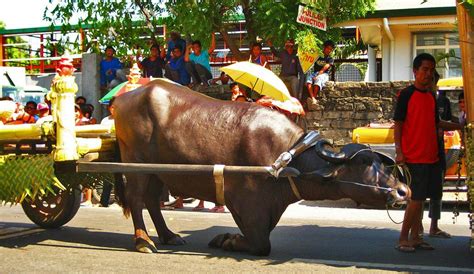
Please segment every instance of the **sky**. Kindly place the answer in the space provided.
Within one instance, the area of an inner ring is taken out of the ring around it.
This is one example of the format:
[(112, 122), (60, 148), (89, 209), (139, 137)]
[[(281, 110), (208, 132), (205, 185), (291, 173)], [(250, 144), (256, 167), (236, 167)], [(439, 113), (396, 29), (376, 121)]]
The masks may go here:
[(0, 10), (0, 21), (3, 21), (6, 25), (6, 29), (27, 28), (36, 27), (49, 26), (49, 22), (43, 21), (43, 14), (45, 7), (49, 4), (49, 0), (0, 0), (1, 7)]

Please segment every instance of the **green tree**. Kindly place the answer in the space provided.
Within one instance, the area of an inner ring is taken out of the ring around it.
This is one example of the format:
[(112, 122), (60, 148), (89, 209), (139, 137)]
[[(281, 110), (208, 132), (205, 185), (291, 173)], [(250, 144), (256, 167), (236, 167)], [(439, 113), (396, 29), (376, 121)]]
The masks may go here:
[[(67, 0), (57, 1), (49, 0), (54, 5), (44, 10), (44, 19), (50, 22), (52, 26), (57, 25), (61, 25), (64, 34), (73, 30), (77, 31), (82, 28), (87, 30), (83, 43), (85, 50), (89, 50), (95, 52), (100, 52), (107, 44), (115, 47), (119, 55), (124, 55), (139, 48), (147, 48), (152, 43), (158, 43), (159, 39), (155, 36), (158, 32), (158, 28), (162, 23), (160, 16), (163, 11), (161, 1), (139, 0), (132, 1), (118, 0), (91, 1), (89, 0)], [(82, 46), (75, 40), (76, 47)], [(144, 37), (149, 37), (149, 39), (144, 39)]]
[[(211, 32), (219, 32), (234, 55), (239, 59), (245, 59), (245, 54), (241, 53), (235, 40), (228, 35), (227, 31), (230, 26), (228, 22), (241, 18), (245, 19), (245, 27), (248, 33), (247, 42), (255, 41), (257, 36), (267, 39), (271, 39), (276, 45), (281, 44), (289, 37), (295, 38), (299, 32), (306, 31), (311, 28), (296, 22), (298, 7), (294, 0), (258, 0), (171, 0), (167, 1), (137, 0), (130, 1), (122, 0), (105, 0), (101, 1), (79, 0), (64, 0), (54, 3), (50, 9), (45, 9), (44, 17), (53, 24), (61, 24), (64, 31), (70, 31), (72, 22), (77, 22), (81, 26), (90, 26), (86, 43), (87, 47), (98, 50), (98, 45), (103, 46), (107, 44), (114, 45), (122, 54), (136, 47), (146, 48), (149, 43), (161, 42), (156, 36), (159, 25), (166, 24), (168, 29), (179, 31), (187, 37), (202, 40), (205, 46), (209, 43)], [(327, 32), (313, 30), (319, 41), (329, 38), (338, 38), (339, 28), (330, 28), (336, 23), (362, 16), (374, 8), (375, 0), (333, 0), (317, 1), (305, 0), (306, 4), (310, 4), (313, 9), (326, 16), (329, 28)]]
[[(11, 37), (7, 37), (6, 39), (6, 43), (9, 44), (17, 44), (13, 46), (6, 47), (6, 58), (11, 59), (17, 59), (28, 58), (29, 56), (29, 46), (27, 45), (27, 41), (26, 41), (20, 37), (15, 36)], [(6, 28), (5, 22), (1, 21), (0, 22), (0, 30)], [(22, 65), (22, 64), (18, 62), (12, 63), (14, 62), (8, 64), (11, 65)]]

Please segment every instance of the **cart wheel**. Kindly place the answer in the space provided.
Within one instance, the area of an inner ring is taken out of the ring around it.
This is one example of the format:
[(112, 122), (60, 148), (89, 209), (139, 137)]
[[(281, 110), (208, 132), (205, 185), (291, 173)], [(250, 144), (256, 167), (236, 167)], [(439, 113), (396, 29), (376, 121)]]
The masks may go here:
[(66, 191), (55, 189), (56, 195), (49, 193), (43, 196), (37, 196), (34, 201), (28, 201), (26, 200), (22, 202), (22, 208), (29, 219), (42, 228), (57, 228), (65, 224), (73, 218), (79, 209), (81, 200), (81, 191), (77, 189), (65, 190)]

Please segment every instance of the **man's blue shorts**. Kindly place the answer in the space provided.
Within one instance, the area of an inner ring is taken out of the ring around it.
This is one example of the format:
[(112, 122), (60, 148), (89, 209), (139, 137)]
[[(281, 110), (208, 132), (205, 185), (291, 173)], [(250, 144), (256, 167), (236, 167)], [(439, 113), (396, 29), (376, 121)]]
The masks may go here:
[[(316, 72), (309, 75), (306, 80), (306, 83), (314, 85), (318, 85), (320, 88), (321, 91), (325, 85), (325, 84), (329, 79), (329, 75), (326, 73), (324, 73), (320, 75), (318, 75), (318, 72)], [(315, 77), (316, 75), (316, 79), (312, 79)]]

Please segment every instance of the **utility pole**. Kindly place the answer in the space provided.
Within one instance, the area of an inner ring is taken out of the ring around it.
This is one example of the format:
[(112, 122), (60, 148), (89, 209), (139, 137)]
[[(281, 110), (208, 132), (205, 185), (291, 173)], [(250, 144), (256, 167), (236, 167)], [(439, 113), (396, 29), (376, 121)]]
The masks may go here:
[[(463, 82), (466, 111), (466, 120), (468, 132), (467, 133), (468, 136), (474, 136), (474, 113), (474, 61), (474, 26), (471, 14), (469, 14), (469, 10), (464, 6), (455, 0), (456, 4), (461, 55), (462, 59)], [(466, 142), (467, 162), (466, 160), (467, 174), (468, 196), (470, 204), (470, 210), (471, 246), (471, 250), (474, 250), (474, 178), (474, 148), (473, 139), (468, 137), (469, 138), (465, 138)]]

